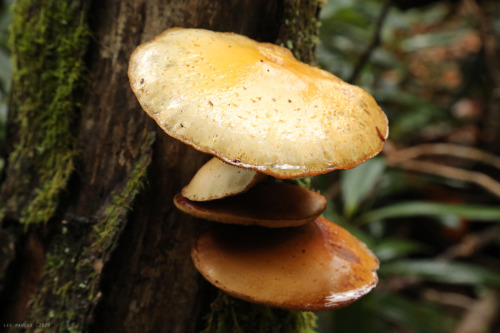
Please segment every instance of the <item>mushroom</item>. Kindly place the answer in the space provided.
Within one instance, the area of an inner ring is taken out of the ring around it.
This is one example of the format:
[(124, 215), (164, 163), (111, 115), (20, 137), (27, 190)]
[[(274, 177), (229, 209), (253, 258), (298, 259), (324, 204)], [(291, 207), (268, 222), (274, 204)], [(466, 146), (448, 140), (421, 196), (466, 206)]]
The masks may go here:
[(352, 168), (379, 153), (388, 134), (387, 118), (373, 98), (361, 88), (346, 83), (328, 72), (297, 61), (288, 49), (268, 43), (259, 43), (241, 35), (197, 29), (172, 28), (137, 48), (131, 56), (129, 68), (130, 83), (142, 107), (167, 134), (203, 152), (215, 155), (227, 163), (237, 166), (251, 169), (280, 178), (287, 178), (314, 175), (338, 169)]
[(245, 192), (256, 183), (264, 178), (263, 174), (257, 172), (251, 169), (246, 169), (235, 167), (223, 162), (217, 158), (213, 158), (201, 167), (192, 179), (190, 183), (182, 189), (182, 196), (187, 199), (194, 201), (205, 201), (218, 199), (234, 195)]
[(280, 308), (307, 311), (319, 311), (336, 308), (350, 304), (373, 289), (378, 281), (376, 272), (380, 262), (365, 245), (341, 227), (323, 218), (318, 218), (314, 222), (295, 228), (270, 229), (258, 227), (229, 226), (213, 224), (199, 236), (192, 249), (191, 256), (196, 267), (207, 280), (218, 288), (235, 297), (250, 301)]
[(177, 194), (174, 199), (175, 205), (182, 211), (196, 217), (218, 222), (248, 225), (258, 225), (273, 228), (279, 228), (303, 225), (316, 219), (325, 209), (327, 201), (324, 196), (316, 192), (302, 188), (298, 186), (281, 182), (264, 181), (256, 185), (245, 193), (217, 200), (199, 202), (189, 200), (181, 194)]
[[(330, 73), (297, 61), (288, 49), (268, 43), (259, 43), (241, 35), (197, 29), (172, 28), (136, 49), (130, 58), (129, 75), (131, 86), (142, 107), (167, 134), (201, 151), (215, 156), (174, 199), (175, 205), (187, 214), (225, 224), (210, 224), (197, 240), (192, 251), (192, 258), (198, 270), (214, 285), (236, 297), (281, 308), (316, 311), (347, 305), (367, 293), (376, 285), (378, 261), (366, 246), (343, 229), (319, 216), (326, 206), (326, 199), (320, 194), (281, 182), (260, 181), (265, 174), (278, 178), (289, 178), (316, 175), (338, 169), (350, 169), (379, 153), (388, 135), (388, 123), (385, 115), (372, 97), (362, 89), (344, 82)], [(246, 226), (226, 225), (235, 223)]]

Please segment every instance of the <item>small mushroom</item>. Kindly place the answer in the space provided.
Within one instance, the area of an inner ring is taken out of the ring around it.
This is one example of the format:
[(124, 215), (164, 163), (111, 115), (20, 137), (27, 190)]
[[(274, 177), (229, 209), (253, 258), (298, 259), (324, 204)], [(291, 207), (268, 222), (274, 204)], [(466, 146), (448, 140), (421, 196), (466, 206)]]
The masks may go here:
[(350, 304), (369, 292), (376, 286), (378, 279), (376, 274), (379, 264), (377, 259), (365, 245), (342, 228), (326, 219), (318, 218), (314, 222), (295, 228), (270, 229), (257, 227), (227, 226), (214, 224), (199, 236), (192, 249), (191, 255), (196, 267), (209, 282), (231, 295), (245, 300), (280, 308), (307, 311), (319, 311), (341, 307)]
[(162, 33), (151, 41), (140, 46), (132, 54), (129, 67), (129, 77), (131, 86), (143, 108), (166, 133), (201, 151), (214, 155), (232, 165), (248, 168), (280, 178), (287, 178), (319, 174), (338, 169), (352, 168), (379, 153), (388, 134), (387, 118), (373, 98), (361, 88), (346, 83), (328, 72), (297, 61), (289, 50), (272, 44), (259, 43), (241, 35), (197, 29), (172, 28)]
[(181, 194), (177, 194), (174, 199), (175, 206), (184, 212), (193, 216), (217, 222), (250, 225), (258, 225), (273, 228), (279, 228), (303, 225), (317, 218), (325, 210), (327, 201), (325, 197), (319, 193), (282, 182), (264, 181), (256, 185), (246, 192), (238, 195), (210, 201), (192, 201), (186, 198)]
[(188, 185), (183, 188), (182, 192), (182, 196), (187, 199), (194, 201), (205, 201), (218, 199), (242, 193), (246, 191), (256, 183), (264, 178), (264, 175), (253, 170), (236, 167), (223, 162), (217, 158), (213, 158), (200, 168)]

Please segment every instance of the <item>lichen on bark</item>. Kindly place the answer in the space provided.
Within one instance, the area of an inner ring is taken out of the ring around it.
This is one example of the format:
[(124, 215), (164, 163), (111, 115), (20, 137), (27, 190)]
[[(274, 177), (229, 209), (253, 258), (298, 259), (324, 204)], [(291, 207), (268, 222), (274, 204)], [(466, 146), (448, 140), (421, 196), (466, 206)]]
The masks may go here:
[(11, 125), (16, 129), (15, 138), (15, 145), (8, 159), (7, 180), (1, 190), (0, 198), (4, 199), (5, 215), (13, 215), (26, 225), (48, 221), (56, 213), (60, 196), (75, 168), (75, 159), (78, 154), (76, 146), (74, 124), (81, 97), (81, 91), (85, 78), (85, 71), (84, 57), (90, 35), (86, 20), (86, 1), (74, 0), (17, 0), (13, 7), (10, 34), (10, 42), (14, 72), (9, 115)]

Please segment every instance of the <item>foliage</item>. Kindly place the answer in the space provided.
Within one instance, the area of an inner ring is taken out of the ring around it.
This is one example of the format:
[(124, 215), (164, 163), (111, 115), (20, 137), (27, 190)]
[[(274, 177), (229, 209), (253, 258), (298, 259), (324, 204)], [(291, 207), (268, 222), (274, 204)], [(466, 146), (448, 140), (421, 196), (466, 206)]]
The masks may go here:
[[(473, 0), (454, 4), (439, 0), (433, 5), (415, 8), (405, 11), (390, 7), (380, 31), (376, 31), (377, 21), (389, 1), (327, 1), (321, 14), (322, 27), (318, 56), (321, 65), (345, 80), (350, 80), (372, 93), (388, 116), (390, 124), (390, 139), (381, 155), (353, 169), (312, 178), (312, 188), (321, 189), (330, 199), (324, 215), (349, 230), (365, 242), (381, 261), (379, 286), (369, 295), (349, 307), (321, 314), (319, 324), (321, 332), (451, 332), (471, 318), (480, 326), (494, 332), (499, 329), (498, 315), (500, 303), (493, 302), (492, 316), (478, 317), (474, 309), (489, 295), (500, 289), (500, 260), (497, 254), (500, 249), (500, 197), (495, 187), (500, 180), (499, 157), (485, 151), (461, 149), (465, 147), (486, 149), (498, 145), (480, 136), (487, 125), (480, 120), (487, 117), (489, 97), (495, 87), (494, 69), (486, 70), (484, 31), (496, 32), (496, 40), (500, 42), (500, 6), (493, 1), (484, 1), (484, 12)], [(447, 143), (445, 152), (432, 148), (443, 142)], [(381, 43), (371, 47), (378, 33)], [(353, 78), (352, 73), (359, 69), (361, 74)]]
[[(466, 221), (469, 225), (479, 223), (478, 228), (483, 229), (500, 222), (500, 207), (490, 205), (478, 206), (470, 204), (446, 204), (430, 201), (411, 201), (401, 198), (401, 193), (411, 193), (411, 185), (408, 181), (397, 188), (393, 186), (393, 182), (401, 182), (401, 171), (386, 169), (383, 157), (378, 157), (355, 169), (341, 172), (340, 179), (340, 194), (331, 199), (325, 214), (327, 218), (340, 224), (364, 241), (374, 252), (381, 262), (379, 287), (371, 295), (344, 309), (332, 312), (330, 317), (320, 316), (320, 332), (329, 332), (328, 325), (333, 326), (330, 331), (350, 331), (385, 332), (394, 326), (417, 332), (446, 332), (452, 329), (460, 319), (461, 311), (457, 311), (463, 304), (453, 305), (451, 315), (449, 307), (426, 299), (426, 293), (432, 290), (439, 294), (448, 295), (447, 288), (456, 288), (450, 294), (462, 296), (472, 302), (486, 290), (500, 288), (500, 272), (497, 258), (490, 257), (491, 265), (483, 265), (472, 253), (470, 258), (460, 258), (444, 254), (450, 249), (467, 249), (466, 237), (473, 237), (472, 230), (456, 240), (447, 233), (455, 231)], [(313, 180), (313, 186), (320, 186), (325, 180), (318, 177)], [(369, 185), (358, 185), (360, 179), (368, 180)], [(367, 319), (361, 324), (355, 320), (361, 316)], [(496, 237), (497, 249), (500, 238), (498, 233)], [(487, 252), (479, 255), (492, 256)], [(460, 257), (468, 254), (460, 252)]]
[(5, 144), (6, 133), (5, 128), (6, 128), (7, 106), (7, 96), (10, 89), (10, 82), (12, 71), (12, 67), (10, 59), (10, 53), (7, 47), (8, 26), (10, 23), (10, 16), (9, 7), (13, 0), (0, 2), (0, 174), (1, 176), (5, 164), (3, 158), (2, 154)]

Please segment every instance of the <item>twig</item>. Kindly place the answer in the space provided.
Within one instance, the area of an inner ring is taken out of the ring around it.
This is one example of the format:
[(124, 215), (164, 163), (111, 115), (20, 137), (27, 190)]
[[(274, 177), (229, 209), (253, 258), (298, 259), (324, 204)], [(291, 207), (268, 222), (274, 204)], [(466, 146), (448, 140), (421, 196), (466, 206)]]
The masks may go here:
[(375, 31), (370, 44), (364, 52), (361, 57), (353, 71), (353, 72), (348, 80), (349, 83), (355, 83), (360, 73), (364, 66), (368, 61), (371, 55), (381, 42), (381, 33), (385, 19), (390, 8), (392, 4), (392, 0), (386, 0), (384, 6), (381, 11), (376, 23)]
[(412, 159), (425, 155), (444, 155), (477, 161), (491, 166), (500, 169), (500, 157), (482, 150), (475, 148), (452, 144), (442, 143), (436, 144), (423, 144), (400, 150), (389, 155), (390, 159), (395, 162)]
[(487, 245), (492, 242), (494, 242), (500, 233), (500, 225), (496, 225), (486, 229), (478, 233), (470, 234), (467, 236), (457, 244), (448, 248), (448, 249), (436, 257), (437, 260), (446, 261), (450, 261), (460, 257), (468, 257)]
[(395, 161), (388, 157), (387, 161), (388, 165), (408, 170), (426, 173), (459, 180), (466, 182), (474, 183), (489, 191), (491, 193), (500, 199), (500, 183), (487, 175), (479, 172), (469, 171), (463, 169), (437, 164), (438, 163), (411, 160)]
[(500, 85), (500, 72), (497, 65), (497, 57), (495, 38), (495, 33), (492, 20), (488, 20), (483, 10), (476, 0), (463, 1), (469, 11), (473, 16), (476, 21), (478, 28), (479, 36), (482, 42), (485, 59), (490, 75), (498, 88)]
[(497, 296), (493, 290), (473, 303), (453, 333), (474, 333), (489, 332), (493, 324), (497, 319), (496, 315), (499, 307)]
[(487, 68), (486, 72), (493, 82), (494, 86), (485, 106), (486, 111), (483, 120), (483, 129), (482, 134), (484, 141), (489, 143), (494, 150), (498, 152), (498, 146), (500, 123), (499, 117), (500, 113), (500, 64), (498, 56), (498, 45), (496, 45), (496, 39), (494, 26), (495, 24), (495, 15), (487, 12), (477, 0), (464, 0), (465, 7), (472, 15), (476, 21), (478, 33), (482, 43), (483, 58)]

